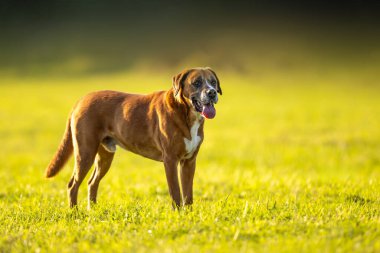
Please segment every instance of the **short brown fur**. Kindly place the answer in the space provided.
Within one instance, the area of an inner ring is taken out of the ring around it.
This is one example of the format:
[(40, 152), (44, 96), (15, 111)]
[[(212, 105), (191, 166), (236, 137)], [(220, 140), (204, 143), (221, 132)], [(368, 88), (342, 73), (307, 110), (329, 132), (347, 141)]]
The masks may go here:
[[(161, 91), (146, 95), (132, 94), (114, 91), (100, 91), (91, 93), (83, 97), (75, 106), (69, 117), (63, 138), (57, 151), (46, 170), (46, 177), (53, 177), (60, 171), (73, 152), (74, 153), (75, 163), (73, 174), (68, 185), (68, 195), (70, 207), (77, 206), (78, 188), (95, 161), (95, 168), (88, 182), (88, 197), (89, 205), (96, 202), (98, 186), (100, 181), (108, 171), (113, 159), (116, 145), (139, 155), (164, 163), (168, 186), (170, 195), (173, 201), (173, 206), (178, 207), (183, 204), (193, 204), (193, 181), (198, 151), (203, 140), (203, 130), (204, 120), (194, 108), (190, 100), (191, 94), (197, 94), (202, 91), (191, 86), (192, 81), (196, 78), (214, 78), (218, 81), (217, 90), (221, 95), (221, 88), (215, 73), (210, 68), (197, 68), (184, 71), (173, 77), (173, 88), (167, 91)], [(199, 144), (189, 153), (183, 139), (191, 140), (191, 128), (196, 121), (200, 124), (197, 134), (200, 138)], [(180, 191), (177, 168), (180, 163), (180, 176), (182, 188), (182, 197)]]

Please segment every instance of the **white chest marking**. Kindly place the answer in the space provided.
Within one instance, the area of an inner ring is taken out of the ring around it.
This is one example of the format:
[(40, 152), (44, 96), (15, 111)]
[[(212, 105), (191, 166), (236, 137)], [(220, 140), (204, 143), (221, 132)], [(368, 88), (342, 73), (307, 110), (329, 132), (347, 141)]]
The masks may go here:
[(189, 157), (190, 157), (196, 149), (198, 146), (201, 140), (201, 139), (198, 135), (198, 131), (200, 124), (199, 120), (196, 120), (190, 130), (191, 138), (190, 140), (186, 138), (184, 138), (185, 147), (188, 155), (186, 156)]

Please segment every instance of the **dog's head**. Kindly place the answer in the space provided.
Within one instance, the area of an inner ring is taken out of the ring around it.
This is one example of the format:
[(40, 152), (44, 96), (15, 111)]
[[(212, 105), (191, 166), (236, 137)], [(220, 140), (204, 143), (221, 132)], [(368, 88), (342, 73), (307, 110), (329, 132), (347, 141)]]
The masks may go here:
[(197, 68), (185, 70), (173, 77), (173, 84), (174, 94), (177, 100), (185, 103), (189, 104), (191, 108), (197, 112), (202, 114), (206, 118), (211, 119), (215, 117), (216, 113), (214, 106), (218, 101), (218, 93), (222, 96), (222, 92), (219, 80), (214, 71), (207, 67), (208, 68)]

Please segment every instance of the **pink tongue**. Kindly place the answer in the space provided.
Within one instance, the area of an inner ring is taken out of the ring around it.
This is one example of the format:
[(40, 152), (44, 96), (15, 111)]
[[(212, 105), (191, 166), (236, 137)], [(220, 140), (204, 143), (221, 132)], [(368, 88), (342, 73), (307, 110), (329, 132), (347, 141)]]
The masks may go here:
[(202, 110), (202, 114), (205, 118), (210, 119), (214, 118), (216, 114), (216, 111), (213, 104), (209, 105), (204, 105)]

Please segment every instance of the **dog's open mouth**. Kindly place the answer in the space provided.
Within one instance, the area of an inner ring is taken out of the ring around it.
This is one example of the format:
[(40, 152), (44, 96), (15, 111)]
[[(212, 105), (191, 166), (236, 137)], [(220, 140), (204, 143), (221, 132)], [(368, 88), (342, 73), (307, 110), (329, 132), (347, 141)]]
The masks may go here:
[(196, 99), (197, 98), (192, 98), (192, 100), (191, 100), (193, 105), (196, 110), (197, 111), (201, 113), (202, 111), (202, 106), (201, 102)]
[(208, 104), (203, 104), (198, 100), (194, 98), (192, 98), (192, 103), (196, 111), (200, 112), (205, 118), (210, 119), (214, 118), (216, 114), (216, 111), (213, 103), (212, 102), (206, 103)]

